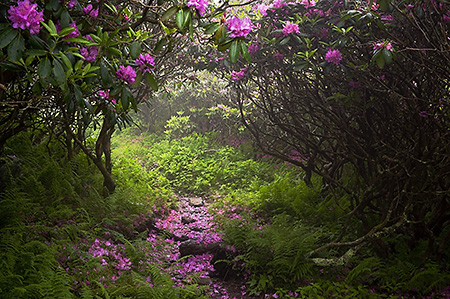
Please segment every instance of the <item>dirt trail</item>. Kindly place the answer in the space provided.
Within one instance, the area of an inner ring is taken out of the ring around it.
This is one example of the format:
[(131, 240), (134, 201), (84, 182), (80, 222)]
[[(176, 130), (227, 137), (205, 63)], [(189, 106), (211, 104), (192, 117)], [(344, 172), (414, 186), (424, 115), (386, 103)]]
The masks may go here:
[(170, 237), (163, 241), (170, 244), (166, 253), (161, 255), (171, 266), (169, 270), (175, 284), (182, 287), (186, 283), (192, 282), (197, 283), (203, 287), (210, 298), (217, 298), (228, 299), (251, 298), (245, 295), (245, 288), (241, 282), (234, 280), (223, 280), (224, 270), (214, 261), (222, 259), (226, 256), (226, 251), (222, 244), (221, 234), (215, 230), (216, 226), (213, 217), (208, 210), (208, 203), (204, 198), (198, 197), (180, 197), (179, 208), (168, 211), (164, 211), (163, 216), (156, 218), (154, 224), (156, 231), (149, 232), (153, 239), (166, 235)]

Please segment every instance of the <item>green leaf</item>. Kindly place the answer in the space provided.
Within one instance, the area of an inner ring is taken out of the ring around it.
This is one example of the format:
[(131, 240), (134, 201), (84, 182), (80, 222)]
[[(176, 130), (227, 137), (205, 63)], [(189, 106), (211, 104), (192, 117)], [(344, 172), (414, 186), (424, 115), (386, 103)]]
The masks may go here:
[(107, 51), (113, 55), (120, 56), (122, 56), (122, 52), (118, 49), (113, 47), (107, 47), (107, 49), (106, 47)]
[(64, 28), (69, 27), (70, 24), (72, 20), (70, 15), (68, 11), (65, 8), (61, 14), (61, 27)]
[(130, 103), (130, 99), (131, 93), (126, 86), (122, 89), (121, 100), (123, 109), (126, 110), (128, 109)]
[(109, 71), (105, 64), (102, 62), (100, 65), (100, 71), (102, 83), (107, 87), (111, 86), (113, 84), (113, 80)]
[(78, 43), (83, 44), (92, 44), (92, 41), (84, 38), (77, 37), (75, 38), (68, 38), (63, 40), (66, 42)]
[(66, 36), (75, 31), (75, 29), (76, 28), (68, 26), (70, 27), (63, 28), (58, 34), (59, 37), (61, 38)]
[(57, 36), (58, 36), (57, 30), (55, 25), (52, 20), (49, 20), (48, 22), (48, 26), (46, 23), (42, 22), (41, 23), (47, 30), (50, 34), (51, 35), (56, 37)]
[(79, 86), (75, 84), (74, 85), (74, 92), (76, 100), (79, 106), (82, 108), (84, 107), (83, 95)]
[(10, 27), (1, 32), (0, 37), (0, 49), (5, 47), (17, 36), (18, 32), (18, 31)]
[(153, 91), (157, 91), (158, 89), (158, 84), (155, 78), (154, 77), (151, 73), (147, 73), (146, 76), (146, 80), (148, 85), (150, 85), (153, 90)]
[(290, 41), (290, 37), (288, 37), (290, 36), (286, 37), (280, 41), (280, 45), (284, 45), (288, 43)]
[(176, 14), (179, 8), (178, 6), (174, 6), (170, 7), (167, 11), (165, 11), (161, 18), (162, 21), (165, 21), (169, 19), (174, 15)]
[(29, 49), (24, 52), (25, 55), (36, 56), (43, 56), (47, 54), (48, 52), (48, 51), (40, 49)]
[(41, 79), (44, 79), (50, 75), (51, 69), (51, 65), (50, 61), (46, 56), (40, 63), (38, 69), (38, 74)]
[(11, 61), (18, 61), (22, 56), (25, 49), (25, 43), (24, 39), (20, 33), (9, 45), (7, 49), (7, 52), (8, 56)]
[(231, 46), (229, 52), (229, 56), (230, 60), (232, 63), (236, 63), (239, 56), (240, 51), (239, 51), (240, 49), (238, 40), (234, 40), (231, 44)]
[(219, 29), (220, 25), (219, 23), (213, 23), (209, 25), (205, 28), (204, 34), (205, 33), (206, 35), (210, 35), (214, 33)]
[(60, 53), (60, 57), (63, 62), (67, 68), (68, 69), (72, 69), (72, 64), (68, 58), (64, 53)]
[(183, 31), (184, 23), (184, 12), (181, 8), (180, 11), (179, 9), (176, 15), (176, 21), (177, 25), (181, 31), (182, 29)]
[(53, 60), (53, 73), (55, 78), (57, 82), (61, 84), (65, 82), (66, 79), (64, 69), (62, 65), (57, 59)]
[(248, 51), (247, 45), (243, 42), (241, 44), (241, 53), (242, 53), (245, 60), (249, 63), (251, 62), (251, 57)]
[(393, 59), (393, 56), (391, 51), (386, 49), (385, 47), (382, 51), (382, 55), (386, 64), (391, 64)]
[(385, 62), (383, 55), (379, 55), (376, 59), (376, 63), (379, 68), (382, 69), (384, 68)]
[(132, 43), (130, 47), (130, 56), (135, 59), (138, 58), (139, 55), (141, 51), (141, 46), (139, 42), (136, 41)]
[(167, 40), (164, 36), (163, 38), (156, 43), (154, 51), (157, 52), (161, 51), (164, 45), (166, 44)]

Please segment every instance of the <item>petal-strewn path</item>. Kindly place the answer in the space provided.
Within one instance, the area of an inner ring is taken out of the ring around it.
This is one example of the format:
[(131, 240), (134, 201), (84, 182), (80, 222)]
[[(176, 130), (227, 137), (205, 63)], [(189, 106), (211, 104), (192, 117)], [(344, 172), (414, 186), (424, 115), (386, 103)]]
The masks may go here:
[(180, 197), (179, 209), (165, 210), (158, 211), (159, 217), (155, 218), (154, 229), (149, 234), (148, 240), (154, 244), (156, 261), (164, 265), (170, 265), (166, 269), (170, 274), (176, 285), (182, 287), (188, 283), (196, 283), (203, 286), (204, 292), (212, 298), (248, 298), (245, 291), (245, 287), (236, 282), (224, 281), (217, 277), (222, 275), (214, 267), (214, 262), (219, 256), (224, 254), (225, 250), (222, 246), (221, 234), (215, 230), (216, 226), (213, 217), (208, 211), (208, 203), (200, 197)]

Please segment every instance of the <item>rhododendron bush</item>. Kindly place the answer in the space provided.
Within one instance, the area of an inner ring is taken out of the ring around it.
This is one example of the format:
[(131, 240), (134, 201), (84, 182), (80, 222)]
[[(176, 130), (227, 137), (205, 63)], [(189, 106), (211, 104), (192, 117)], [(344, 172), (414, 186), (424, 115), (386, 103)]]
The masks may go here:
[[(380, 255), (388, 256), (397, 245), (385, 237), (400, 233), (407, 241), (409, 250), (421, 246), (427, 247), (420, 258), (442, 257), (450, 239), (448, 227), (450, 216), (449, 212), (450, 180), (448, 169), (450, 161), (449, 111), (450, 39), (449, 5), (441, 1), (324, 1), (279, 1), (266, 8), (253, 23), (254, 29), (245, 41), (256, 47), (251, 54), (251, 62), (241, 60), (230, 70), (224, 69), (237, 94), (245, 123), (262, 149), (267, 153), (297, 165), (305, 171), (305, 179), (308, 183), (313, 175), (321, 177), (325, 186), (323, 193), (349, 215), (341, 221), (342, 234), (311, 253), (312, 258), (331, 248), (338, 250), (343, 258), (333, 260), (315, 259), (322, 264), (344, 262), (367, 243), (372, 243)], [(295, 159), (291, 151), (298, 152), (302, 159)]]

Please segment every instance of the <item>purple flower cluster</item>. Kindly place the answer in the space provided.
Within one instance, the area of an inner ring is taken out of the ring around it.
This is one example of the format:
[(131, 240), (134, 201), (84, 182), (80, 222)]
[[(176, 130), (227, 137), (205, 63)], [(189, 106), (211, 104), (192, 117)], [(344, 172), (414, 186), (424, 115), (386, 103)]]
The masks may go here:
[(239, 72), (233, 71), (231, 73), (231, 77), (233, 81), (237, 81), (241, 79), (245, 76), (245, 70), (246, 72), (247, 68), (241, 68)]
[(145, 54), (141, 54), (140, 53), (139, 58), (136, 59), (135, 62), (139, 67), (140, 71), (143, 73), (150, 72), (153, 68), (155, 66), (155, 62), (153, 57), (149, 54), (147, 53)]
[(38, 34), (41, 27), (40, 22), (44, 20), (42, 11), (37, 11), (37, 4), (31, 4), (29, 0), (22, 1), (18, 1), (16, 6), (10, 6), (8, 11), (9, 15), (9, 19), (12, 23), (13, 28), (19, 28), (23, 30), (29, 29), (31, 34)]
[(136, 73), (134, 69), (130, 66), (126, 66), (121, 65), (116, 73), (117, 77), (122, 80), (131, 85), (132, 84), (134, 83), (136, 77)]
[(282, 31), (285, 36), (290, 35), (288, 34), (294, 33), (298, 34), (299, 32), (299, 26), (296, 24), (289, 21), (288, 21), (284, 27)]
[(390, 51), (393, 51), (393, 47), (391, 43), (387, 42), (378, 42), (380, 43), (375, 43), (375, 45), (373, 47), (374, 50), (382, 49), (384, 48)]
[(93, 4), (88, 4), (87, 6), (83, 8), (83, 12), (85, 15), (89, 15), (90, 17), (94, 19), (98, 17), (99, 10), (98, 8), (94, 9), (92, 5)]
[(203, 15), (208, 5), (208, 1), (206, 0), (189, 0), (187, 4), (188, 7), (195, 7), (198, 11), (200, 15)]
[[(99, 52), (99, 48), (94, 46), (89, 46), (91, 47), (81, 47), (80, 49), (80, 53), (84, 58), (85, 61), (89, 62), (93, 62), (95, 61), (97, 57)], [(93, 40), (90, 35), (88, 35), (84, 37), (88, 39), (92, 41), (94, 41)]]
[(328, 63), (332, 63), (338, 66), (342, 59), (342, 55), (339, 50), (335, 49), (336, 50), (330, 49), (326, 54), (325, 59)]
[(247, 37), (247, 36), (251, 31), (253, 26), (252, 25), (251, 20), (247, 17), (245, 17), (241, 19), (235, 16), (231, 17), (233, 18), (227, 20), (228, 30), (232, 31), (231, 32), (230, 37), (234, 38), (237, 37)]

